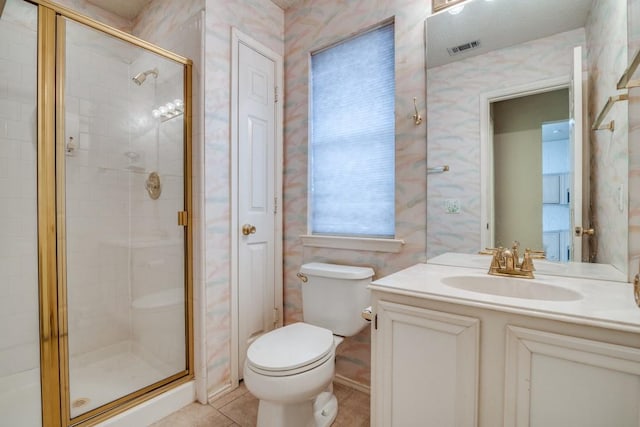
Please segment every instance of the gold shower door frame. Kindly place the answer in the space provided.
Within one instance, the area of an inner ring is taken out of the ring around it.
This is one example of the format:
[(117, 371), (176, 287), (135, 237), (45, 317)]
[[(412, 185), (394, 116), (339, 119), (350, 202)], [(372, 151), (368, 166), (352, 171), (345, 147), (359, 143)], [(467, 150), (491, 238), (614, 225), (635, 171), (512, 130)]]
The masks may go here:
[[(192, 61), (46, 0), (26, 0), (38, 6), (37, 132), (38, 269), (40, 318), (40, 355), (43, 427), (90, 426), (111, 417), (177, 386), (191, 381), (194, 377), (193, 328), (193, 237), (191, 216), (192, 208), (191, 144), (192, 140)], [(70, 418), (66, 276), (65, 189), (64, 120), (65, 18), (72, 20), (183, 65), (184, 69), (184, 210), (177, 215), (184, 227), (185, 291), (185, 333), (186, 369), (167, 378), (74, 418)]]

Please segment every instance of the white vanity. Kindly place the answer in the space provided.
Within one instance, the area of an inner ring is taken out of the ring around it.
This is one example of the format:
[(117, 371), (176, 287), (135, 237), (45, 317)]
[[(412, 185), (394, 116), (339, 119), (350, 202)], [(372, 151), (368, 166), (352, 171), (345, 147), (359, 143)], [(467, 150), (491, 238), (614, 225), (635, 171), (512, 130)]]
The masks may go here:
[(640, 309), (634, 303), (632, 285), (627, 283), (540, 274), (537, 270), (535, 279), (521, 279), (486, 275), (490, 259), (464, 254), (466, 268), (432, 264), (419, 264), (378, 280), (372, 283), (372, 426), (426, 427), (468, 426), (495, 427), (504, 426), (567, 427), (640, 426)]

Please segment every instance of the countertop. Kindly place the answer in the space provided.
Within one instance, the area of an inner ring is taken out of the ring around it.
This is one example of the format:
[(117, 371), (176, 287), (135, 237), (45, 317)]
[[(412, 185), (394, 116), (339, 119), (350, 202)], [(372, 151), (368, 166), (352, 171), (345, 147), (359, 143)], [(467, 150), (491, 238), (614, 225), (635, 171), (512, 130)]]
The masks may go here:
[[(454, 276), (468, 276), (491, 277), (487, 273), (487, 268), (459, 267), (426, 263), (421, 263), (374, 281), (370, 286), (371, 291), (380, 291), (444, 302), (489, 309), (579, 324), (588, 325), (630, 332), (640, 333), (640, 308), (636, 306), (633, 295), (633, 287), (631, 283), (603, 280), (545, 275), (536, 273), (535, 281), (553, 286), (562, 287), (579, 293), (583, 298), (570, 301), (557, 301), (517, 298), (488, 294), (460, 289), (442, 283), (442, 278)], [(531, 279), (514, 279), (521, 281), (526, 281)], [(491, 258), (486, 257), (487, 265)]]

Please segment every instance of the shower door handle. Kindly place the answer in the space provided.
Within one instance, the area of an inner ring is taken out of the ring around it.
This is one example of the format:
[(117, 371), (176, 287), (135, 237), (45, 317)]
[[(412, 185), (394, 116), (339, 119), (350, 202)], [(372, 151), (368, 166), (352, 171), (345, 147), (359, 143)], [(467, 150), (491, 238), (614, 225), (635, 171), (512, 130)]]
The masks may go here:
[(251, 234), (255, 234), (256, 232), (256, 227), (250, 224), (244, 224), (242, 227), (242, 234), (246, 236), (250, 235)]

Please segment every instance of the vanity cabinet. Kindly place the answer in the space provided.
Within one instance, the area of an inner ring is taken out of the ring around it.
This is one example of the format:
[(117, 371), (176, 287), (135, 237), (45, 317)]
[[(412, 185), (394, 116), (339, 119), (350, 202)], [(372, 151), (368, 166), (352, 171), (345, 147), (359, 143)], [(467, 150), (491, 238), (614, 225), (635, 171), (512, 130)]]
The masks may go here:
[(640, 423), (640, 349), (610, 344), (598, 341), (582, 339), (525, 328), (507, 326), (506, 337), (505, 398), (505, 426), (600, 426), (637, 427)]
[(443, 427), (563, 427), (640, 426), (640, 335), (632, 332), (544, 318), (521, 311), (468, 302), (458, 304), (432, 295), (423, 297), (385, 291), (374, 286), (372, 292), (374, 319), (372, 323), (372, 343), (371, 426), (376, 427), (408, 427), (412, 426)]
[(462, 316), (381, 300), (377, 306), (377, 325), (375, 347), (373, 351), (376, 400), (372, 407), (376, 413), (374, 418), (379, 426), (475, 426), (476, 417), (479, 343), (479, 319)]

